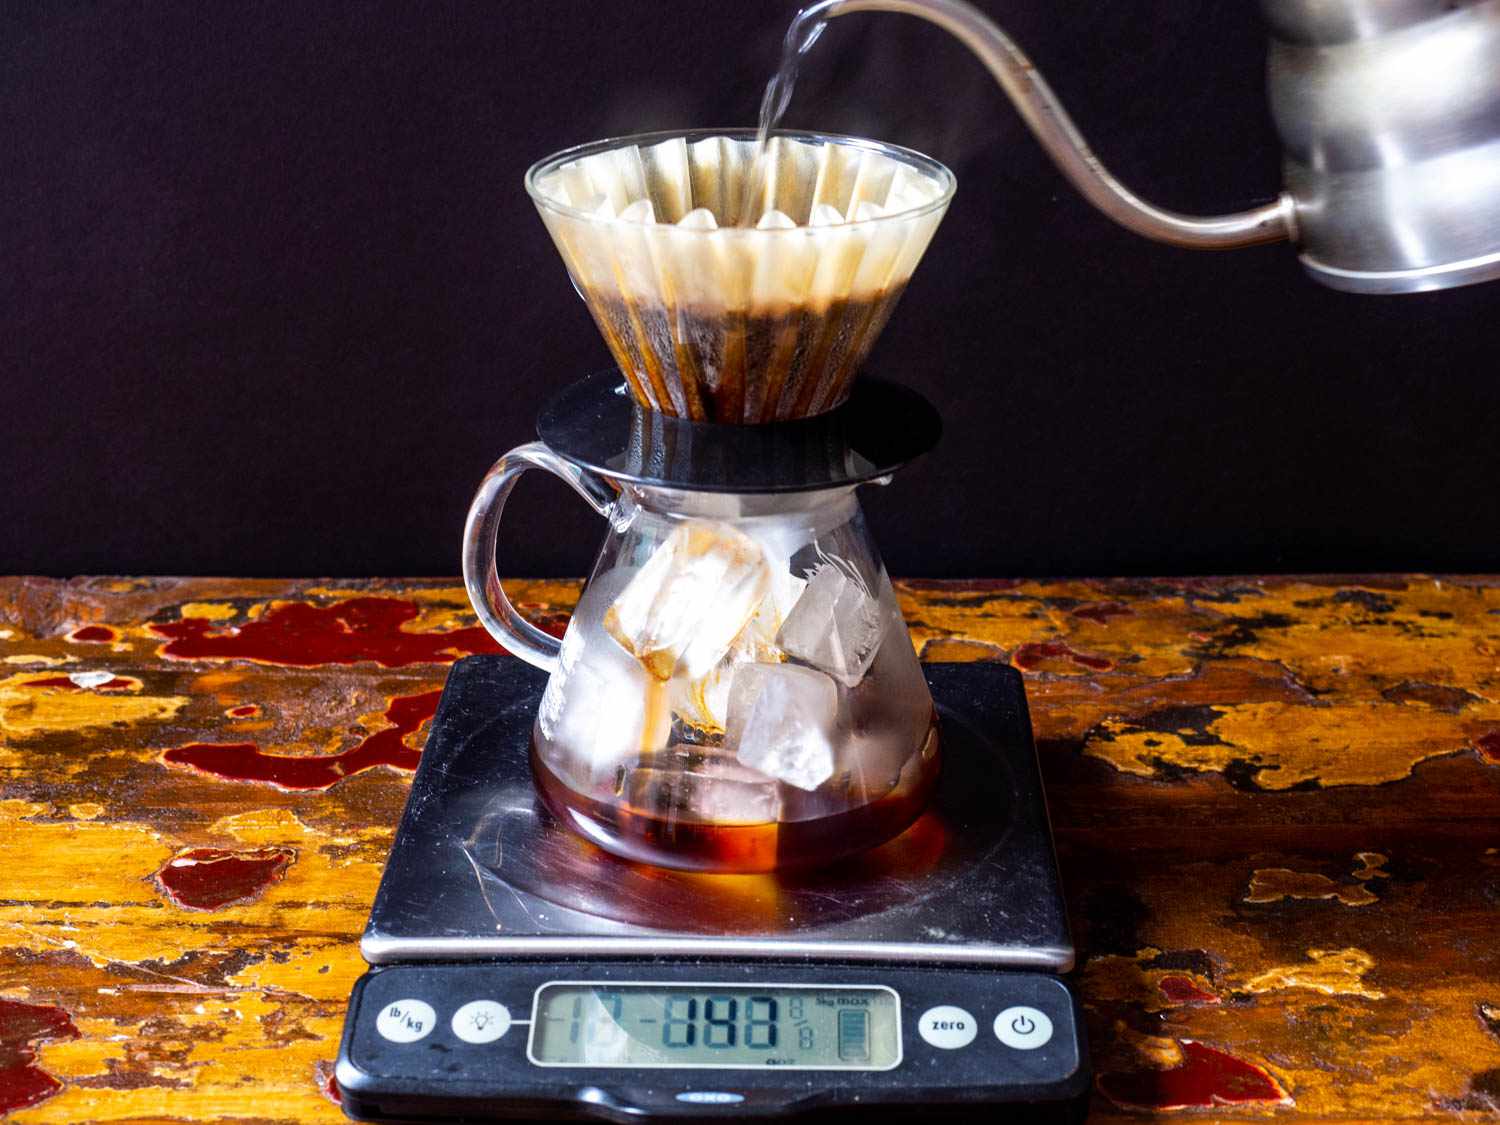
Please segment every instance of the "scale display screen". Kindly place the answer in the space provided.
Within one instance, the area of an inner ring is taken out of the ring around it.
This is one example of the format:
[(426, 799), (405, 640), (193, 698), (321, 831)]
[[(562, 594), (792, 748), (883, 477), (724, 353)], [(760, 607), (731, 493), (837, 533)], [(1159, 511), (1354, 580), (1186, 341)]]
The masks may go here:
[(765, 985), (553, 982), (543, 985), (535, 995), (528, 1055), (539, 1066), (750, 1069), (771, 1067), (811, 1070), (888, 1070), (901, 1063), (900, 1003), (896, 991), (884, 986)]

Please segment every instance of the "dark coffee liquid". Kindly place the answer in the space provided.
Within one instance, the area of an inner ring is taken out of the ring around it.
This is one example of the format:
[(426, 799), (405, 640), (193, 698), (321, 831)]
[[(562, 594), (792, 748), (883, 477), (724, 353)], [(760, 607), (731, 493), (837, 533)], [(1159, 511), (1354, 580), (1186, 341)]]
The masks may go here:
[(596, 293), (586, 294), (586, 301), (636, 400), (646, 407), (691, 420), (724, 423), (755, 423), (811, 416), (834, 408), (846, 399), (855, 376), (904, 289), (904, 282), (868, 297), (833, 301), (820, 310), (793, 307), (777, 312), (740, 312), (671, 306)]
[[(935, 724), (924, 747), (907, 762), (894, 789), (877, 800), (843, 812), (806, 819), (748, 824), (714, 824), (675, 815), (669, 807), (636, 808), (618, 801), (605, 802), (580, 794), (546, 766), (533, 743), (530, 759), (535, 784), (548, 808), (565, 826), (617, 854), (644, 863), (692, 871), (748, 873), (826, 865), (879, 844), (906, 830), (927, 807), (940, 771), (939, 734)], [(664, 794), (657, 805), (670, 805), (670, 794)]]

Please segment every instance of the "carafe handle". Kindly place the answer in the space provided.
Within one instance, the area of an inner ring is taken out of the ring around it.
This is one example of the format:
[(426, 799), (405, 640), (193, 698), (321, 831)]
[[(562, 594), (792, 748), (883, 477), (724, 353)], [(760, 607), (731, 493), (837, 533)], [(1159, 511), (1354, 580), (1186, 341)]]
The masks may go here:
[(496, 565), (497, 534), (504, 506), (518, 476), (529, 468), (542, 468), (563, 480), (599, 514), (609, 519), (617, 494), (599, 477), (556, 455), (545, 443), (533, 442), (518, 447), (505, 454), (490, 469), (475, 494), (467, 516), (462, 551), (464, 582), (471, 603), (483, 627), (511, 653), (546, 672), (556, 670), (561, 646), (559, 641), (527, 620), (511, 603), (502, 587)]

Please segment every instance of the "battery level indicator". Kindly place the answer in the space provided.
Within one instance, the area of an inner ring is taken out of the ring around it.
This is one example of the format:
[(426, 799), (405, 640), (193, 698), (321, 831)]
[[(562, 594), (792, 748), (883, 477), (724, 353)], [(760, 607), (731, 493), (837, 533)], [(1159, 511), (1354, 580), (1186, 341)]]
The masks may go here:
[(838, 1056), (842, 1061), (857, 1062), (868, 1061), (870, 1056), (869, 1029), (869, 1013), (864, 1010), (844, 1008), (838, 1012)]

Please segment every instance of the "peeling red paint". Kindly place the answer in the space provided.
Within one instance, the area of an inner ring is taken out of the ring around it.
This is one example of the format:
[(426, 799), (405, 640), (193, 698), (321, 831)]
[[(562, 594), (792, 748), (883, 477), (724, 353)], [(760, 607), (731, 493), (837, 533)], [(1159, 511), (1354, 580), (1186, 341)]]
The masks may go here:
[(31, 688), (45, 687), (73, 691), (89, 690), (102, 691), (134, 690), (136, 683), (130, 680), (116, 677), (87, 689), (76, 683), (67, 676), (54, 676), (25, 682), (24, 686)]
[(106, 643), (114, 641), (118, 635), (111, 628), (100, 625), (91, 625), (77, 628), (70, 634), (68, 639), (75, 642), (94, 643)]
[(1178, 1066), (1167, 1069), (1109, 1073), (1101, 1076), (1098, 1082), (1099, 1091), (1120, 1107), (1129, 1109), (1166, 1110), (1252, 1104), (1291, 1104), (1291, 1099), (1276, 1080), (1265, 1068), (1192, 1040), (1178, 1040), (1183, 1060)]
[(389, 668), (424, 663), (450, 663), (462, 655), (503, 651), (486, 631), (476, 626), (438, 633), (408, 632), (401, 627), (418, 617), (419, 607), (410, 600), (359, 596), (327, 607), (298, 601), (276, 604), (264, 616), (236, 627), (221, 628), (206, 618), (186, 617), (176, 622), (152, 624), (152, 631), (169, 639), (159, 654), (178, 659), (239, 659), (279, 665), (311, 666), (372, 661)]
[(1500, 729), (1475, 740), (1475, 745), (1482, 757), (1493, 763), (1500, 764)]
[(266, 754), (254, 743), (213, 744), (195, 743), (165, 750), (161, 758), (168, 764), (186, 766), (222, 779), (264, 783), (289, 791), (324, 790), (357, 773), (385, 765), (405, 771), (415, 770), (421, 752), (405, 745), (404, 740), (435, 714), (442, 691), (434, 691), (411, 696), (394, 697), (384, 714), (395, 726), (374, 733), (352, 748), (332, 755), (296, 756)]
[(254, 704), (233, 707), (226, 712), (227, 716), (233, 718), (241, 718), (252, 717), (258, 715), (260, 710), (259, 706)]
[(21, 1108), (35, 1104), (55, 1094), (62, 1086), (58, 1080), (35, 1065), (35, 1043), (78, 1038), (79, 1032), (67, 1012), (60, 1008), (0, 999), (0, 1117)]
[(153, 876), (163, 893), (176, 905), (189, 909), (211, 911), (230, 905), (254, 901), (269, 887), (280, 880), (296, 857), (295, 851), (287, 847), (270, 847), (239, 852), (206, 847), (190, 849), (173, 857)]
[(336, 1081), (333, 1064), (320, 1059), (315, 1065), (314, 1071), (315, 1079), (322, 1094), (336, 1105), (342, 1105), (342, 1095)]
[(1450, 714), (1457, 714), (1471, 704), (1481, 702), (1480, 697), (1464, 689), (1447, 685), (1407, 680), (1385, 689), (1380, 694), (1388, 701), (1402, 704), (1416, 702)]
[(1134, 615), (1134, 611), (1120, 602), (1106, 602), (1081, 606), (1072, 611), (1072, 616), (1108, 625), (1109, 618), (1119, 616), (1129, 616)]
[(1113, 662), (1106, 658), (1079, 652), (1062, 642), (1029, 642), (1016, 649), (1012, 657), (1012, 664), (1026, 671), (1038, 671), (1047, 660), (1065, 659), (1078, 666), (1096, 671), (1106, 671), (1113, 667)]
[(1164, 998), (1172, 1004), (1217, 1004), (1221, 1002), (1220, 996), (1203, 989), (1189, 976), (1178, 974), (1163, 976), (1158, 982), (1158, 986)]

